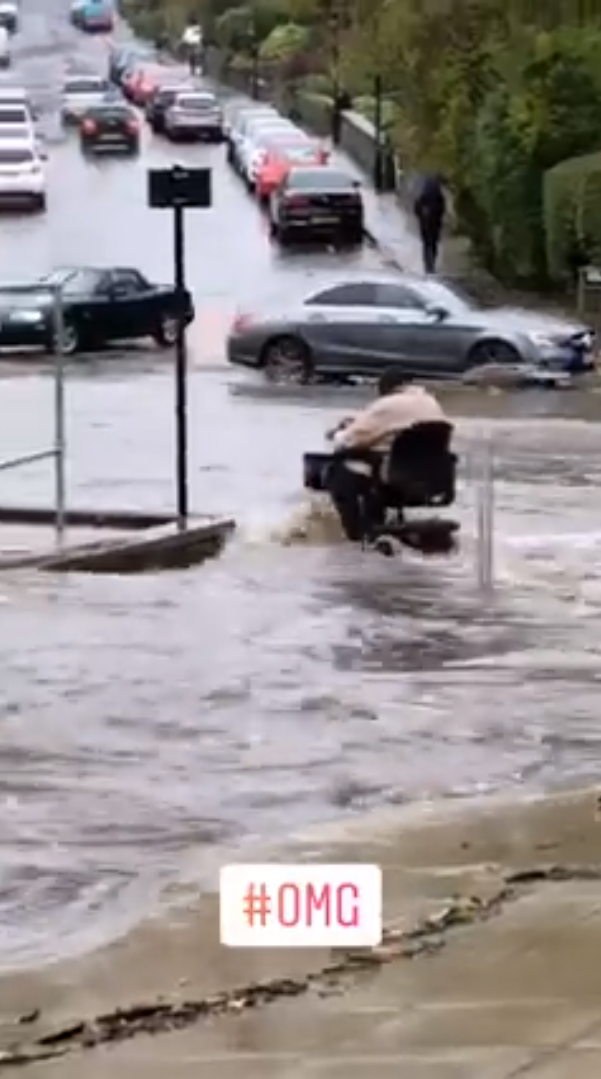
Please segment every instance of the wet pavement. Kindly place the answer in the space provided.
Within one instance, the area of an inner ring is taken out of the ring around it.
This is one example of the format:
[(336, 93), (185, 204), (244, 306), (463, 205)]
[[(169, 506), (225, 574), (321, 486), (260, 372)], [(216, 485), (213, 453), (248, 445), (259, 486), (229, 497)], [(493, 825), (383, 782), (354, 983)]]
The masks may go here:
[[(187, 275), (201, 312), (191, 343), (190, 413), (193, 501), (197, 510), (237, 515), (241, 534), (220, 562), (193, 573), (138, 579), (4, 577), (0, 582), (3, 676), (0, 868), (0, 964), (7, 969), (94, 945), (132, 926), (142, 914), (177, 896), (188, 882), (210, 883), (226, 852), (256, 839), (283, 840), (296, 828), (412, 800), (572, 782), (598, 774), (599, 603), (601, 397), (533, 393), (519, 397), (467, 397), (450, 404), (461, 414), (460, 444), (473, 461), (481, 435), (494, 438), (497, 460), (497, 593), (492, 605), (476, 593), (474, 567), (474, 484), (464, 483), (459, 510), (467, 535), (461, 558), (447, 566), (381, 562), (334, 544), (283, 545), (277, 537), (304, 512), (299, 480), (302, 451), (321, 444), (323, 431), (348, 404), (343, 397), (231, 392), (240, 377), (223, 367), (223, 333), (236, 306), (297, 296), (352, 265), (375, 266), (378, 253), (278, 255), (269, 244), (263, 220), (216, 148), (178, 150), (177, 158), (213, 166), (215, 209), (189, 216)], [(24, 0), (23, 46), (14, 74), (34, 86), (51, 140), (48, 218), (1, 219), (3, 276), (20, 281), (64, 261), (135, 264), (159, 280), (170, 280), (170, 219), (145, 207), (145, 168), (173, 160), (170, 147), (149, 138), (139, 162), (84, 162), (73, 140), (59, 140), (54, 114), (60, 78), (69, 64), (101, 69), (107, 44), (79, 38), (66, 24), (66, 4)], [(74, 504), (166, 510), (173, 501), (172, 373), (167, 355), (141, 351), (103, 356), (71, 369), (68, 382), (69, 492)], [(33, 362), (24, 376), (11, 365), (1, 380), (0, 458), (43, 448), (52, 438), (52, 379)], [(2, 501), (50, 504), (51, 465), (2, 474)]]
[(597, 959), (600, 928), (598, 834), (594, 791), (509, 804), (500, 799), (477, 806), (433, 809), (427, 814), (390, 814), (329, 833), (308, 834), (288, 848), (297, 860), (313, 859), (317, 848), (326, 861), (378, 863), (383, 869), (385, 934), (381, 946), (364, 950), (228, 949), (216, 944), (218, 913), (214, 897), (207, 897), (172, 920), (168, 950), (163, 929), (150, 921), (121, 943), (102, 950), (90, 960), (58, 964), (42, 973), (1, 982), (0, 1063), (9, 1077), (27, 1062), (33, 1073), (57, 1079), (154, 1076), (293, 1079), (337, 1079), (343, 1075), (437, 1079), (573, 1079), (596, 1079), (601, 1061), (601, 974)]

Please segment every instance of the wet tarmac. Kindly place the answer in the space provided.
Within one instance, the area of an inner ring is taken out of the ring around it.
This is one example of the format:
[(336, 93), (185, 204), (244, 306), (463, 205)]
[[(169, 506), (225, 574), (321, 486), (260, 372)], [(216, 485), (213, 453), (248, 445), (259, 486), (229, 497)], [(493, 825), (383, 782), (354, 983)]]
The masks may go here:
[[(263, 221), (216, 147), (177, 151), (178, 158), (213, 166), (215, 209), (190, 216), (187, 275), (201, 312), (191, 343), (190, 405), (193, 500), (198, 510), (238, 515), (241, 535), (221, 561), (191, 574), (135, 579), (5, 577), (0, 583), (3, 672), (0, 869), (0, 964), (6, 969), (92, 946), (127, 928), (189, 881), (209, 882), (225, 851), (259, 838), (277, 842), (296, 828), (390, 804), (512, 787), (548, 787), (597, 775), (601, 528), (599, 399), (548, 394), (484, 398), (489, 418), (482, 418), (481, 397), (458, 400), (461, 445), (473, 462), (482, 434), (494, 439), (497, 464), (497, 592), (492, 604), (477, 594), (474, 569), (474, 484), (465, 483), (460, 508), (466, 539), (462, 556), (451, 565), (391, 564), (336, 545), (283, 546), (277, 538), (303, 510), (299, 459), (345, 406), (344, 399), (231, 393), (232, 372), (221, 366), (223, 331), (237, 305), (300, 295), (324, 277), (342, 275), (350, 263), (377, 264), (377, 253), (278, 256), (269, 244)], [(105, 61), (106, 42), (82, 39), (66, 24), (66, 4), (24, 0), (22, 56), (14, 70), (48, 107), (44, 122), (51, 137), (48, 217), (0, 220), (4, 278), (21, 281), (62, 262), (134, 264), (160, 280), (170, 280), (170, 220), (145, 206), (145, 168), (174, 160), (170, 147), (149, 138), (139, 162), (84, 162), (73, 140), (60, 141), (53, 112), (62, 73), (72, 64), (98, 69)], [(169, 357), (151, 351), (101, 356), (71, 369), (68, 383), (69, 493), (75, 504), (165, 509), (173, 502), (173, 393)], [(11, 366), (1, 383), (0, 458), (43, 448), (52, 437), (52, 380), (33, 361), (25, 378)], [(2, 501), (50, 503), (51, 465), (2, 474)]]

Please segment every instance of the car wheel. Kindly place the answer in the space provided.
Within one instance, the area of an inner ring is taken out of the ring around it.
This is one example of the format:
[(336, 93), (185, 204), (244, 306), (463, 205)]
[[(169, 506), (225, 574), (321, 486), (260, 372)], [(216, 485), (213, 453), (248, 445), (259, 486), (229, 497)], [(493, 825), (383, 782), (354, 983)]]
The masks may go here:
[(155, 340), (160, 347), (171, 347), (176, 343), (178, 332), (178, 319), (172, 315), (168, 314), (163, 314), (160, 319), (159, 325), (153, 335)]
[(493, 337), (479, 342), (471, 348), (467, 358), (467, 373), (478, 371), (484, 372), (488, 370), (492, 375), (496, 371), (502, 374), (523, 365), (524, 361), (518, 349), (508, 342)]
[(81, 343), (79, 330), (75, 324), (65, 319), (60, 342), (56, 334), (53, 334), (51, 347), (51, 351), (55, 354), (60, 352), (65, 356), (72, 356), (79, 351)]
[(260, 360), (260, 365), (268, 381), (277, 384), (288, 384), (305, 385), (312, 381), (314, 373), (314, 363), (310, 349), (300, 338), (290, 335), (272, 339), (264, 347)]

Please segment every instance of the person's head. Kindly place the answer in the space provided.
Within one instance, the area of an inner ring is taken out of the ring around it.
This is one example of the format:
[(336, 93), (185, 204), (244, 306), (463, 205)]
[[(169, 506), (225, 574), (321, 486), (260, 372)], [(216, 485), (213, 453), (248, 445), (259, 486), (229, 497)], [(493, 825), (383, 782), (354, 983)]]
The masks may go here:
[(379, 396), (385, 396), (402, 390), (409, 385), (411, 381), (410, 377), (401, 370), (396, 368), (388, 368), (381, 376), (378, 383), (378, 392)]

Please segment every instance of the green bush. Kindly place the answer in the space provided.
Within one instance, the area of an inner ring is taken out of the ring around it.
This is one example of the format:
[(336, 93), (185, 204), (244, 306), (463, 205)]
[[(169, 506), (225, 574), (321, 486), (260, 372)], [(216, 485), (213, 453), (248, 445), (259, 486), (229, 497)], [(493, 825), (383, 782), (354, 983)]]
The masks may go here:
[(300, 122), (319, 135), (323, 136), (330, 135), (332, 128), (333, 105), (332, 98), (323, 94), (309, 93), (301, 91), (294, 96), (292, 107)]
[[(373, 124), (376, 118), (376, 104), (374, 96), (364, 95), (354, 99), (353, 104), (353, 108)], [(382, 103), (382, 113), (381, 111), (383, 129), (386, 131), (395, 127), (399, 119), (399, 107), (394, 102), (384, 99)]]
[(566, 283), (573, 279), (576, 266), (579, 262), (589, 261), (598, 264), (601, 259), (601, 152), (567, 160), (547, 171), (544, 177), (544, 196), (543, 201), (547, 264), (550, 278), (557, 283)]
[(276, 64), (285, 62), (295, 57), (305, 49), (308, 43), (308, 32), (306, 28), (293, 23), (287, 23), (274, 28), (268, 36), (262, 43), (260, 49), (260, 57), (264, 62)]

